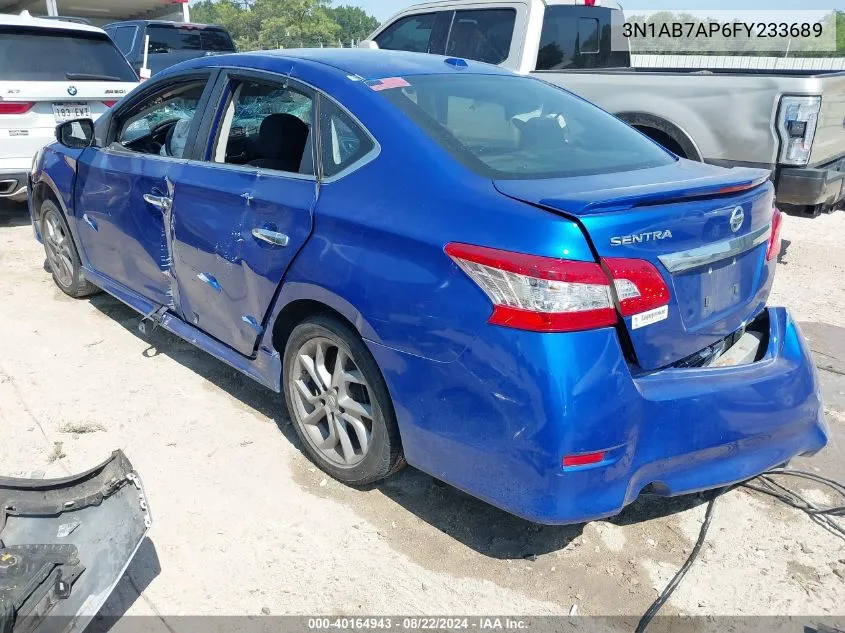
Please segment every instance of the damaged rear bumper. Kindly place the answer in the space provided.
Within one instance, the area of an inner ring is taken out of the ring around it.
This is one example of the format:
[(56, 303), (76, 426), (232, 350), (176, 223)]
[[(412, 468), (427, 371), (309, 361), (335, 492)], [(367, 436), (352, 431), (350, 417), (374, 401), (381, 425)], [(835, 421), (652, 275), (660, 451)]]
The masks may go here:
[(125, 455), (116, 450), (106, 462), (84, 473), (60, 479), (46, 480), (0, 478), (0, 604), (0, 631), (4, 633), (68, 633), (82, 631), (104, 603), (125, 571), (149, 529), (151, 520), (141, 482)]

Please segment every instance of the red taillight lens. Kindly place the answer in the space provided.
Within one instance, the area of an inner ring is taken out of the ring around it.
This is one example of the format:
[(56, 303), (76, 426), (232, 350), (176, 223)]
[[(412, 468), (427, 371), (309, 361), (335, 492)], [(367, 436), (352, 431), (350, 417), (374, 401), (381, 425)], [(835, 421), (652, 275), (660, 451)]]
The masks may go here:
[(771, 225), (771, 232), (766, 254), (766, 260), (769, 261), (779, 255), (781, 247), (781, 239), (780, 234), (782, 222), (782, 213), (779, 209), (774, 208)]
[(114, 106), (117, 101), (115, 100), (111, 100), (107, 101), (103, 101), (104, 105), (109, 108), (113, 106)]
[[(590, 329), (614, 325), (617, 319), (608, 276), (597, 263), (545, 257), (451, 242), (444, 250), (456, 263), (489, 297), (495, 307), (488, 323), (514, 328), (542, 332), (564, 332)], [(613, 279), (623, 316), (630, 316), (667, 305), (670, 299), (670, 292), (658, 270), (649, 262), (637, 259), (605, 258), (603, 262)]]
[(609, 281), (600, 266), (596, 263), (544, 257), (458, 243), (449, 243), (444, 250), (468, 276), (481, 288), (494, 304), (494, 310), (488, 322), (496, 325), (541, 332), (562, 332), (589, 329), (613, 325), (617, 319), (610, 292)]
[(23, 114), (29, 111), (35, 104), (34, 102), (16, 102), (0, 101), (0, 115), (12, 115)]
[(623, 316), (630, 316), (669, 304), (670, 292), (663, 278), (657, 269), (650, 262), (639, 259), (613, 258), (602, 258), (612, 276), (620, 303), (620, 310)]

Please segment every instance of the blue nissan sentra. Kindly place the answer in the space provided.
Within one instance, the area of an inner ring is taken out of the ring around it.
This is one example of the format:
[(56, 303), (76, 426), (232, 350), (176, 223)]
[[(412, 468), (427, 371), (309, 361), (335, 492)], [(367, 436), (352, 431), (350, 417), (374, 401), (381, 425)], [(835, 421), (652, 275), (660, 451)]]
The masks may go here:
[(57, 127), (58, 142), (38, 153), (30, 178), (30, 213), (57, 286), (75, 298), (105, 290), (143, 315), (142, 326), (168, 329), (282, 395), (305, 452), (322, 469), (347, 485), (368, 485), (409, 464), (512, 513), (543, 523), (577, 522), (615, 514), (643, 492), (674, 495), (732, 484), (825, 446), (827, 434), (815, 371), (806, 342), (786, 309), (766, 306), (780, 248), (780, 220), (767, 172), (742, 168), (726, 169), (680, 159), (601, 109), (548, 83), (464, 59), (391, 51), (318, 49), (218, 56), (182, 63), (143, 83), (96, 122), (77, 120)]

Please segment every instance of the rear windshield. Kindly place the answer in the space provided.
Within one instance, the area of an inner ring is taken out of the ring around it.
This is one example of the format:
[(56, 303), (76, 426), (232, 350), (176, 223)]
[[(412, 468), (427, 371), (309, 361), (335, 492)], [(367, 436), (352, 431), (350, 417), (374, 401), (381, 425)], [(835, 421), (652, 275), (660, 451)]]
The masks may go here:
[(442, 147), (458, 160), (481, 175), (497, 179), (526, 179), (566, 177), (627, 171), (669, 164), (675, 160), (670, 154), (613, 116), (568, 92), (537, 79), (508, 75), (456, 75), (406, 77), (409, 86), (380, 90), (381, 94), (405, 113)]
[(182, 50), (198, 50), (214, 52), (235, 52), (235, 47), (227, 32), (218, 28), (181, 27), (166, 25), (151, 25), (146, 29), (149, 36), (149, 53), (165, 53)]
[(112, 81), (137, 82), (138, 78), (126, 60), (107, 35), (103, 33), (90, 33), (74, 31), (2, 26), (0, 30), (0, 80), (11, 81)]

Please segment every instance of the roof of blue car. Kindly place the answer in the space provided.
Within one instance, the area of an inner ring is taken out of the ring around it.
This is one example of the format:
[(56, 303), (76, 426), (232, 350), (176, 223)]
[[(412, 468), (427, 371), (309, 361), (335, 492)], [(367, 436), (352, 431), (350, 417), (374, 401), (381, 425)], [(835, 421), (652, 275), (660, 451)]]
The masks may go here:
[(308, 49), (288, 49), (273, 51), (257, 51), (202, 58), (191, 65), (195, 66), (233, 65), (241, 67), (249, 67), (255, 64), (266, 68), (269, 62), (276, 60), (280, 63), (299, 60), (328, 66), (348, 74), (357, 75), (365, 79), (377, 79), (389, 77), (460, 72), (482, 72), (486, 74), (512, 74), (507, 70), (499, 67), (470, 60), (462, 60), (458, 63), (467, 63), (465, 68), (456, 68), (455, 63), (447, 63), (448, 57), (413, 52), (351, 48), (310, 48)]

